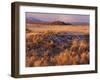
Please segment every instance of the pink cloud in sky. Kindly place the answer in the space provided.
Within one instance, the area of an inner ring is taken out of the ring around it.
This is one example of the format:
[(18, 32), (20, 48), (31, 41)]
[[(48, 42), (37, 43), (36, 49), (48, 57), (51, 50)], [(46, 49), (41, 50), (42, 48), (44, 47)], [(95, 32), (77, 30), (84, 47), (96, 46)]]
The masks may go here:
[(89, 15), (82, 15), (76, 14), (78, 15), (74, 14), (59, 14), (45, 13), (37, 13), (31, 12), (27, 12), (26, 15), (26, 17), (30, 17), (35, 18), (41, 20), (49, 22), (48, 21), (50, 22), (55, 21), (71, 22), (84, 22), (89, 23)]

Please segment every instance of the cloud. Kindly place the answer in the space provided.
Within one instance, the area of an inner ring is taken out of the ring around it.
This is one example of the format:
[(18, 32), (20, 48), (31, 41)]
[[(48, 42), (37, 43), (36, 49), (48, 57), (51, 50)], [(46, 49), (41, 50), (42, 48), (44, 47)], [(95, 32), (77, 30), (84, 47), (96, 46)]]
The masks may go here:
[(89, 23), (89, 15), (81, 15), (77, 14), (79, 15), (73, 14), (59, 14), (45, 13), (39, 13), (27, 12), (26, 15), (26, 17), (30, 16), (34, 18), (40, 19), (40, 20), (52, 22), (53, 21), (57, 21), (70, 22), (85, 22)]

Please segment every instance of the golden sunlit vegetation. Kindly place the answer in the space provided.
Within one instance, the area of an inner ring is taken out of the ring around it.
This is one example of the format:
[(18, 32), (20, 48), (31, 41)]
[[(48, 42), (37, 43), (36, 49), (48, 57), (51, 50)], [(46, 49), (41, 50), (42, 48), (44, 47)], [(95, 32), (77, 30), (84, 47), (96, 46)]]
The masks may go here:
[(39, 24), (26, 24), (26, 25), (29, 29), (30, 30), (34, 31), (35, 32), (46, 32), (50, 30), (50, 31), (57, 32), (61, 32), (59, 31), (64, 32), (68, 31), (73, 32), (78, 32), (86, 34), (89, 33), (89, 25), (53, 25)]
[[(33, 30), (26, 29), (26, 67), (44, 66), (51, 66), (68, 65), (76, 65), (85, 64), (89, 64), (89, 40), (88, 27), (86, 28), (85, 26), (83, 29), (83, 26), (81, 31), (80, 27), (81, 29), (81, 27), (78, 26), (77, 28), (71, 28), (73, 29), (69, 28), (69, 27), (64, 30), (68, 29), (68, 31), (64, 31), (60, 28), (52, 30), (51, 31), (47, 29), (48, 30), (44, 29), (47, 31), (36, 31), (36, 32)], [(80, 30), (78, 30), (76, 29), (80, 29)], [(56, 31), (53, 30), (58, 30)], [(35, 29), (34, 27), (33, 29)]]

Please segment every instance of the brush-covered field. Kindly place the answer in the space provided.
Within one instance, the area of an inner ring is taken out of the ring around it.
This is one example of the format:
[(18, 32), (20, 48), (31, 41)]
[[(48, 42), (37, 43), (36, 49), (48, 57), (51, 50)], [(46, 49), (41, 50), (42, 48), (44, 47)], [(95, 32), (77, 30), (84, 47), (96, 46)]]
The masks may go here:
[(27, 24), (26, 27), (26, 67), (47, 66), (51, 66), (72, 65), (89, 64), (89, 26), (87, 25), (51, 25), (31, 24)]

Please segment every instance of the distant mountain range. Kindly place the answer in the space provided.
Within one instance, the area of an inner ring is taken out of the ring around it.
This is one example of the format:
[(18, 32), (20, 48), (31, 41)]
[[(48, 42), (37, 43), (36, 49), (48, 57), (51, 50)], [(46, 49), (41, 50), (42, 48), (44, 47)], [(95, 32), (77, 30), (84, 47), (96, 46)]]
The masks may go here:
[(29, 23), (40, 22), (44, 22), (40, 20), (32, 17), (26, 17), (26, 22)]
[(57, 25), (78, 25), (83, 24), (81, 25), (88, 24), (90, 23), (80, 22), (76, 22), (68, 23), (70, 22), (57, 21), (49, 22), (38, 19), (31, 17), (26, 17), (26, 23), (28, 23), (33, 24), (31, 23), (40, 24), (44, 24)]

